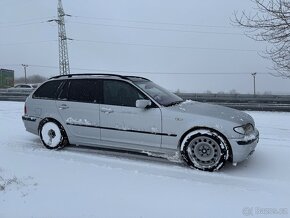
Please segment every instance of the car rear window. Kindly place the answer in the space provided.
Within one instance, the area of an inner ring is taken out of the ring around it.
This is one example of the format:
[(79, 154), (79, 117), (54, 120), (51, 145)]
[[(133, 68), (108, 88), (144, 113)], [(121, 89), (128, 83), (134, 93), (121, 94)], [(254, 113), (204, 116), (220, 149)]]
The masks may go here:
[(49, 81), (40, 86), (34, 93), (33, 96), (33, 98), (48, 99), (56, 99), (57, 93), (58, 93), (58, 89), (63, 81), (64, 80), (56, 80), (54, 81)]

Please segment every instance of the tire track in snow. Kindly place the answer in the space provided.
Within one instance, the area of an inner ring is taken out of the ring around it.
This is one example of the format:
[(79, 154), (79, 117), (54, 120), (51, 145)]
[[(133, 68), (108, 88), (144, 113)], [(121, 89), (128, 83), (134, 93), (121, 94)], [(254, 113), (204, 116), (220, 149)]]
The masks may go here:
[[(68, 147), (60, 151), (52, 151), (42, 148), (41, 144), (35, 144), (35, 146), (23, 148), (24, 147), (15, 147), (12, 149), (14, 154), (16, 153), (20, 155), (45, 158), (54, 162), (55, 160), (72, 162), (76, 164), (87, 164), (99, 168), (105, 168), (109, 170), (113, 170), (130, 172), (137, 175), (140, 174), (147, 176), (153, 176), (163, 178), (175, 179), (184, 181), (193, 182), (197, 185), (200, 184), (204, 184), (223, 187), (225, 186), (237, 189), (241, 189), (247, 191), (254, 191), (258, 193), (266, 193), (271, 194), (273, 187), (278, 184), (270, 180), (257, 178), (253, 178), (238, 176), (233, 176), (226, 173), (226, 169), (222, 171), (212, 173), (208, 172), (204, 172), (189, 168), (181, 164), (173, 163), (160, 158), (144, 157), (140, 157), (139, 155), (123, 154), (119, 154), (115, 152), (103, 152), (97, 149), (89, 149), (78, 147)], [(284, 185), (282, 181), (279, 185)]]

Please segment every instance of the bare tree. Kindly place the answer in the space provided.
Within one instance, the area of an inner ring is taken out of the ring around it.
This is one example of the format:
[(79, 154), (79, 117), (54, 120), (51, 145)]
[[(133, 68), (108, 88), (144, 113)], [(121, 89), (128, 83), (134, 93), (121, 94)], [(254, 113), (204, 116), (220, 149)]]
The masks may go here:
[(257, 12), (253, 14), (243, 11), (240, 13), (235, 12), (235, 23), (247, 29), (246, 35), (251, 38), (258, 41), (265, 41), (271, 44), (272, 46), (266, 49), (264, 57), (269, 58), (273, 61), (274, 64), (273, 67), (280, 75), (286, 78), (290, 78), (290, 0), (251, 0), (256, 6)]

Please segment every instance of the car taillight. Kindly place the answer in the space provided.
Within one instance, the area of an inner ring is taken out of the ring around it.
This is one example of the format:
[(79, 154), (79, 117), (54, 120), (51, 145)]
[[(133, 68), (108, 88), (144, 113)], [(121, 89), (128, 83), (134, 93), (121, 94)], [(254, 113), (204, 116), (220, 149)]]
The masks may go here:
[(24, 113), (26, 116), (27, 112), (27, 108), (25, 103), (24, 108)]

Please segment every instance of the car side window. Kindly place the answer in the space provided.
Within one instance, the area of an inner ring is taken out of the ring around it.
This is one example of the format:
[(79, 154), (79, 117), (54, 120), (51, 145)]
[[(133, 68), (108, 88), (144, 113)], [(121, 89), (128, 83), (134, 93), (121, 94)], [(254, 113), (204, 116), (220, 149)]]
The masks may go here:
[(99, 103), (100, 99), (99, 84), (98, 80), (94, 79), (71, 79), (70, 82), (68, 90), (68, 100), (70, 101), (74, 101), (88, 103)]
[(62, 86), (61, 88), (60, 86), (60, 91), (58, 96), (57, 99), (60, 100), (67, 101), (68, 99), (68, 93), (70, 81), (69, 80), (65, 82), (64, 83)]
[(132, 107), (136, 107), (136, 100), (141, 99), (145, 99), (146, 97), (136, 88), (128, 83), (122, 81), (114, 80), (104, 80), (103, 83), (103, 104), (122, 106)]
[(40, 86), (34, 93), (32, 97), (34, 98), (47, 99), (56, 99), (57, 93), (58, 93), (58, 89), (60, 85), (63, 81), (61, 80), (57, 80), (53, 81), (49, 81)]

